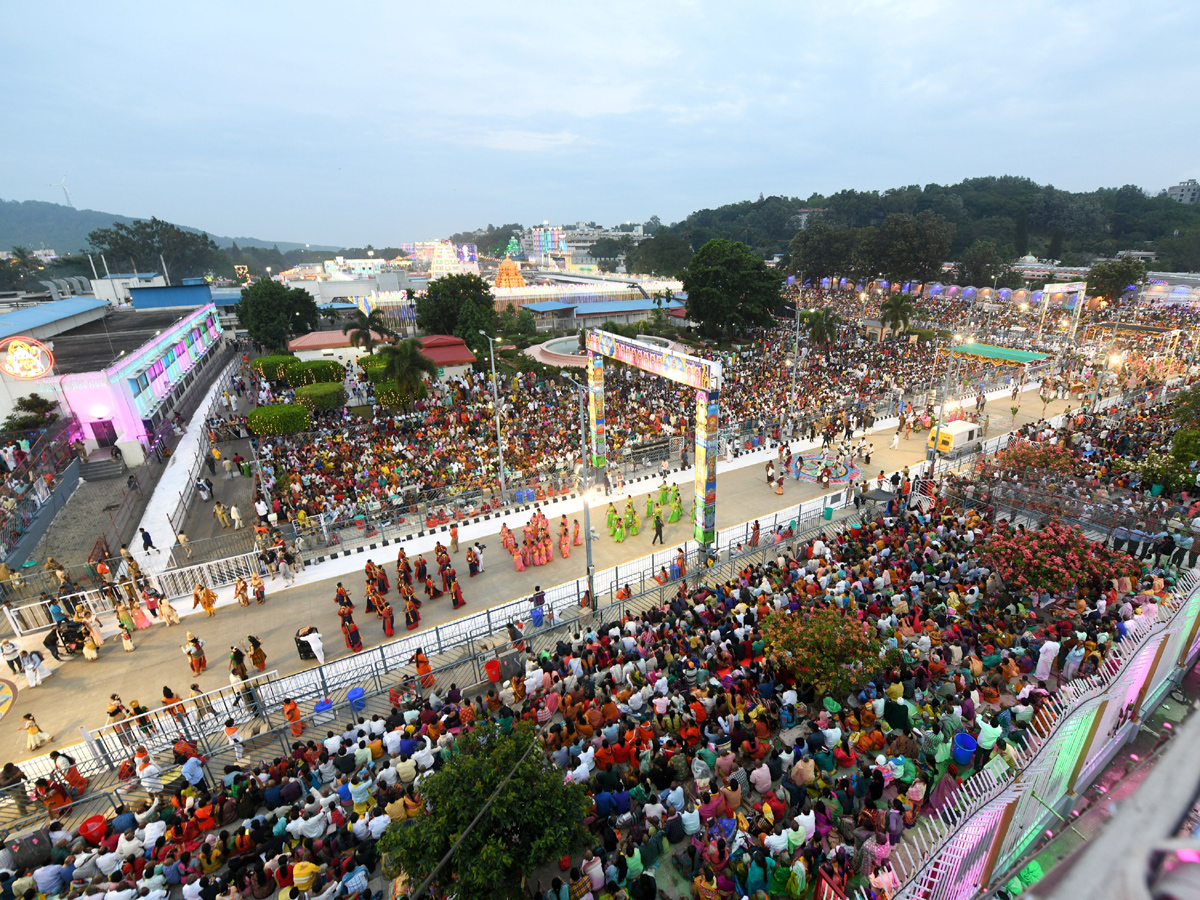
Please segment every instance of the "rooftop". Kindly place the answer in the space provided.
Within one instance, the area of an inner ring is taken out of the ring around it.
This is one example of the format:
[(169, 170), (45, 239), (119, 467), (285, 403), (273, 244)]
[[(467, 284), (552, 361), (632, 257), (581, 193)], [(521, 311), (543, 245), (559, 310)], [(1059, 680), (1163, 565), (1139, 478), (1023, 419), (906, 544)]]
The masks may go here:
[[(54, 375), (98, 371), (105, 368), (124, 352), (131, 352), (154, 338), (156, 334), (188, 315), (177, 309), (161, 309), (132, 310), (125, 307), (104, 318), (56, 335), (51, 339), (55, 360)], [(57, 306), (73, 301), (64, 300), (50, 305)]]
[(79, 314), (110, 305), (107, 300), (91, 297), (75, 297), (22, 308), (0, 311), (0, 339), (20, 334)]

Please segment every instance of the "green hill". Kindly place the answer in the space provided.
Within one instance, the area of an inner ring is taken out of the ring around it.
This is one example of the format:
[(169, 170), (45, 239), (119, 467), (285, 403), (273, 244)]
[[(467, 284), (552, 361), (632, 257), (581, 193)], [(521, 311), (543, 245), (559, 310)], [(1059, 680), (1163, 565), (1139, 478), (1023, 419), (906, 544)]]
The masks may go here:
[[(134, 217), (86, 209), (80, 210), (59, 204), (40, 201), (18, 201), (0, 200), (0, 250), (22, 245), (29, 249), (52, 248), (61, 254), (74, 253), (87, 247), (87, 235), (95, 229), (111, 227), (115, 223), (133, 224)], [(230, 247), (235, 242), (241, 247), (277, 248), (283, 252), (305, 248), (305, 243), (267, 240), (250, 237), (226, 237), (209, 233), (211, 238), (221, 247)], [(330, 245), (313, 245), (310, 249), (323, 251), (341, 249)], [(179, 226), (187, 231), (200, 232), (204, 229), (186, 226)]]

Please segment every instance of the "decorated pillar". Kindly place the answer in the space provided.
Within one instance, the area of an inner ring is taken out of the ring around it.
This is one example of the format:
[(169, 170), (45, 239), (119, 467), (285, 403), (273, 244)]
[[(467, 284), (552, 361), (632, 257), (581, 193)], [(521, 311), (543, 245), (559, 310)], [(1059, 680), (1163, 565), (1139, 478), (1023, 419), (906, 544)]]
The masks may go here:
[(697, 393), (697, 414), (695, 432), (695, 475), (693, 524), (695, 540), (706, 545), (712, 544), (715, 539), (716, 482), (719, 428), (719, 394), (717, 390), (706, 391), (700, 389)]
[(587, 371), (590, 444), (590, 462), (595, 474), (595, 481), (600, 479), (606, 466), (605, 413), (604, 400), (604, 377), (603, 356), (589, 350)]

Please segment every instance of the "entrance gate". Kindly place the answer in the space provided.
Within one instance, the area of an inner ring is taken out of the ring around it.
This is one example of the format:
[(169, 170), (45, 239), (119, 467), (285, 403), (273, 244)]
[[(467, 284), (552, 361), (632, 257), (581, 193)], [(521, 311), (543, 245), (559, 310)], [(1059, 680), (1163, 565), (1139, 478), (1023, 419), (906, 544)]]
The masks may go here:
[(589, 398), (589, 447), (592, 466), (600, 473), (605, 469), (606, 460), (603, 357), (608, 357), (697, 390), (695, 440), (695, 476), (692, 526), (695, 540), (705, 545), (711, 545), (715, 539), (716, 467), (718, 455), (719, 397), (722, 372), (721, 364), (597, 330), (588, 330), (586, 337)]

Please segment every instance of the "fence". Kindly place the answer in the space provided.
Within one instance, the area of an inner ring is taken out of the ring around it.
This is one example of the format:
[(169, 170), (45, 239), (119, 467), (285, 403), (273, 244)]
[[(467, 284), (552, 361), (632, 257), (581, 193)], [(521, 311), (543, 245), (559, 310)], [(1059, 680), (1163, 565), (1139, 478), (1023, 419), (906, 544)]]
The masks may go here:
[(895, 896), (904, 900), (962, 900), (1004, 881), (1000, 876), (1017, 864), (1042, 836), (1047, 822), (1064, 812), (1061, 807), (1091, 782), (1138, 728), (1144, 713), (1154, 707), (1182, 678), (1200, 651), (1196, 628), (1200, 623), (1200, 577), (1193, 570), (1184, 574), (1154, 619), (1132, 620), (1126, 639), (1114, 648), (1100, 673), (1065, 684), (1052, 704), (1053, 721), (1044, 729), (1032, 728), (1026, 746), (1015, 750), (1018, 766), (1010, 772), (986, 771), (964, 783), (957, 806), (921, 820), (892, 860), (906, 879)]
[(47, 476), (56, 481), (58, 476), (62, 475), (75, 458), (73, 443), (81, 430), (77, 418), (71, 414), (55, 422), (48, 428), (38, 433), (26, 432), (3, 434), (4, 441), (19, 443), (22, 435), (30, 435), (29, 447), (20, 461), (5, 475), (5, 482), (11, 486), (24, 485), (14, 508), (2, 513), (3, 543), (3, 558), (12, 566), (18, 565), (36, 542), (36, 538), (31, 541), (23, 540), (44, 511), (43, 507), (51, 498), (52, 485), (47, 483)]
[[(239, 364), (240, 359), (233, 344), (227, 344), (223, 352), (223, 356), (214, 357), (214, 363), (219, 365), (228, 357), (228, 361), (211, 383), (197, 381), (181, 401), (180, 408), (194, 402), (198, 406), (200, 401), (214, 385), (216, 389), (203, 416), (204, 422), (200, 427), (205, 430), (208, 421), (219, 407), (222, 397), (221, 388)], [(180, 492), (180, 498), (173, 513), (168, 513), (168, 519), (175, 533), (183, 531), (197, 492), (192, 488), (202, 468), (207, 447), (207, 437), (201, 433), (193, 458), (189, 464), (189, 473), (184, 490)]]

